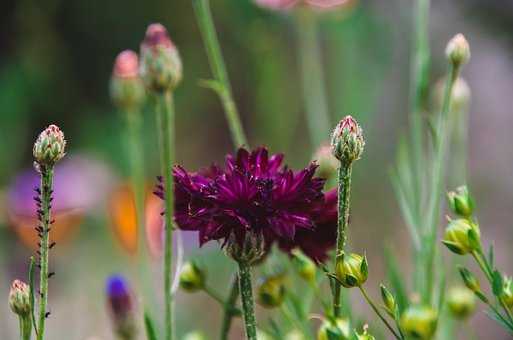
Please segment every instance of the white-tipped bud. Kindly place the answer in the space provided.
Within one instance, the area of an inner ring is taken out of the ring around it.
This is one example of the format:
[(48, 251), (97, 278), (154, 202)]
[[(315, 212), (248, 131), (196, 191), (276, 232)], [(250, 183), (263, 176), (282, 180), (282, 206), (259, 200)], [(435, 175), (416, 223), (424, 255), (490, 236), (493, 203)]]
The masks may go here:
[(449, 61), (455, 66), (459, 66), (467, 63), (471, 56), (470, 52), (470, 48), (468, 42), (464, 36), (464, 35), (460, 33), (455, 36), (451, 39), (447, 45), (446, 50), (446, 55)]
[(332, 134), (331, 142), (332, 152), (335, 157), (341, 162), (345, 164), (350, 164), (354, 161), (359, 160), (364, 149), (365, 143), (362, 129), (355, 119), (351, 116), (345, 116), (337, 125)]
[(12, 284), (8, 299), (11, 310), (16, 314), (22, 317), (28, 316), (31, 312), (30, 299), (30, 290), (29, 286), (25, 283), (19, 280), (14, 280)]
[(41, 132), (36, 141), (33, 148), (33, 155), (37, 164), (41, 167), (52, 167), (57, 162), (64, 157), (65, 153), (66, 141), (63, 132), (55, 125), (51, 125)]

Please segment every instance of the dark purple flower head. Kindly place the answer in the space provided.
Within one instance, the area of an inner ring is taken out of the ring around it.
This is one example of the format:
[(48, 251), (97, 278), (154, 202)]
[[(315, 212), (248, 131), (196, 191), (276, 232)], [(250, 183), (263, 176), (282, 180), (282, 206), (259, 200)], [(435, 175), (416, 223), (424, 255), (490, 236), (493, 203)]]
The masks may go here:
[[(234, 155), (227, 155), (224, 169), (214, 166), (200, 173), (189, 173), (179, 166), (174, 168), (176, 203), (175, 220), (179, 228), (186, 230), (199, 230), (199, 240), (201, 245), (210, 240), (220, 240), (225, 242), (232, 233), (240, 244), (244, 241), (247, 232), (262, 234), (268, 245), (279, 239), (294, 240), (296, 234), (303, 230), (310, 230), (314, 228), (314, 217), (324, 202), (323, 188), (324, 180), (313, 176), (317, 167), (314, 163), (300, 171), (293, 171), (282, 165), (283, 154), (269, 155), (267, 149), (262, 147), (250, 152), (242, 148)], [(158, 187), (156, 194), (163, 198), (162, 186)]]
[(128, 284), (123, 276), (119, 275), (114, 275), (108, 278), (106, 286), (106, 293), (108, 304), (114, 318), (116, 319), (123, 318), (132, 311), (132, 298), (130, 290)]

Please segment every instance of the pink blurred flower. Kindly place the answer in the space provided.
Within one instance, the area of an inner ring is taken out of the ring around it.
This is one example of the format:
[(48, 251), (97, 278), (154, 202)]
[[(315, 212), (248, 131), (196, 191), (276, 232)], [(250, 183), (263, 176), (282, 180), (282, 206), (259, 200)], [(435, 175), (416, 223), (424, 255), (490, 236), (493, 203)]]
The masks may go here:
[(320, 10), (333, 10), (343, 6), (352, 4), (357, 0), (255, 0), (255, 3), (260, 6), (274, 10), (286, 10), (298, 8), (300, 6), (305, 6), (313, 9)]

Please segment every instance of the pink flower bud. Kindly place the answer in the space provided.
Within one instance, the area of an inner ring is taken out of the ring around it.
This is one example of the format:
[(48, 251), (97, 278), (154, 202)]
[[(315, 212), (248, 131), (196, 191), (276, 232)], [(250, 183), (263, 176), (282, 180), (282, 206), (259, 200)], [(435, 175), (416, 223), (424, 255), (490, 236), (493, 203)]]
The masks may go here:
[(125, 50), (118, 55), (115, 61), (111, 79), (110, 92), (113, 102), (118, 106), (125, 109), (135, 109), (142, 105), (145, 97), (145, 90), (142, 82), (139, 76), (139, 59), (136, 53), (130, 50)]

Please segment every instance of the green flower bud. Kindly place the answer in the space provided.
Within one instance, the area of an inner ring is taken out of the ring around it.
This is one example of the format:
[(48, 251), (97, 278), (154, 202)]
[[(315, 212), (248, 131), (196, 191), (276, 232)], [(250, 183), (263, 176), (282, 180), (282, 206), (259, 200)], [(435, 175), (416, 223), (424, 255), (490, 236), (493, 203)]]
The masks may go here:
[(25, 283), (19, 280), (14, 280), (11, 286), (8, 302), (10, 307), (13, 312), (21, 317), (25, 317), (29, 315), (31, 311), (30, 300), (30, 287)]
[(183, 340), (206, 340), (206, 338), (202, 332), (198, 331), (193, 331), (184, 335)]
[(196, 263), (192, 262), (187, 262), (182, 266), (179, 278), (179, 284), (182, 289), (188, 292), (195, 292), (204, 288), (205, 284), (205, 274), (199, 267)]
[(171, 91), (175, 89), (182, 79), (182, 63), (177, 49), (171, 40), (165, 27), (158, 23), (148, 26), (145, 37), (141, 45), (140, 52), (141, 57), (140, 74), (146, 86), (150, 91), (155, 92)]
[(460, 266), (459, 271), (461, 276), (464, 283), (466, 287), (475, 293), (479, 293), (481, 292), (480, 285), (477, 279), (468, 269), (461, 267)]
[(451, 220), (446, 228), (444, 238), (441, 242), (444, 244), (453, 252), (460, 255), (464, 255), (480, 249), (481, 245), (479, 227), (471, 221), (464, 219), (458, 219), (456, 220)]
[(460, 319), (464, 319), (471, 315), (474, 311), (476, 306), (476, 301), (475, 296), (473, 291), (465, 287), (454, 287), (449, 290), (447, 297), (447, 304), (451, 313), (455, 318)]
[(261, 279), (257, 287), (257, 302), (262, 306), (266, 308), (274, 308), (279, 306), (283, 303), (285, 296), (286, 289), (284, 282), (284, 275), (277, 275)]
[(464, 35), (460, 33), (455, 36), (451, 39), (447, 45), (446, 50), (446, 55), (449, 61), (455, 66), (459, 66), (467, 63), (471, 56), (470, 52), (470, 48), (468, 42), (464, 36)]
[(337, 170), (339, 166), (339, 162), (334, 156), (332, 152), (332, 148), (330, 144), (327, 143), (320, 146), (315, 153), (312, 159), (317, 162), (318, 166), (316, 173), (319, 177), (329, 180), (335, 177), (337, 173)]
[(432, 339), (436, 331), (438, 315), (436, 311), (430, 307), (426, 306), (415, 305), (407, 308), (403, 313), (400, 319), (400, 325), (402, 330), (407, 337), (411, 337), (412, 339), (427, 340)]
[(321, 326), (318, 331), (317, 340), (347, 340), (351, 339), (351, 332), (349, 320), (340, 318), (334, 321), (330, 320), (324, 320)]
[(360, 286), (366, 282), (368, 275), (368, 266), (366, 258), (354, 253), (348, 254), (350, 255), (345, 255), (342, 261), (337, 265), (336, 270), (336, 275), (338, 279), (344, 287), (348, 288)]
[(380, 286), (382, 300), (384, 304), (384, 307), (387, 313), (394, 319), (397, 311), (397, 305), (394, 297), (390, 291), (382, 284)]
[(368, 326), (366, 323), (363, 327), (363, 332), (364, 333), (360, 334), (356, 332), (355, 331), (355, 335), (357, 339), (358, 340), (375, 340), (375, 337), (368, 333)]
[(225, 250), (226, 254), (237, 262), (240, 263), (244, 263), (253, 264), (259, 261), (263, 257), (264, 253), (265, 240), (261, 232), (257, 232), (247, 231), (244, 235), (244, 239), (241, 241), (239, 241), (234, 233), (231, 233), (226, 243)]
[(303, 279), (308, 282), (314, 282), (317, 270), (317, 267), (313, 260), (306, 256), (300, 249), (297, 248), (292, 250), (293, 259), (293, 263), (299, 275)]
[(468, 190), (466, 186), (461, 186), (456, 189), (456, 191), (451, 191), (447, 194), (449, 206), (454, 213), (462, 217), (467, 218), (471, 217), (474, 209), (474, 201), (470, 194), (469, 194)]
[(347, 116), (339, 122), (332, 134), (331, 142), (332, 154), (341, 162), (345, 164), (350, 164), (354, 161), (359, 160), (364, 149), (365, 143), (362, 130), (356, 120), (351, 116)]
[(118, 55), (115, 61), (110, 84), (110, 93), (114, 104), (123, 109), (137, 109), (143, 104), (145, 97), (145, 89), (142, 81), (139, 76), (139, 62), (137, 54), (133, 51), (129, 50), (125, 50)]
[(504, 302), (509, 308), (513, 308), (513, 287), (512, 278), (510, 277), (505, 277), (503, 285), (504, 285), (503, 292), (501, 296)]
[(33, 148), (33, 155), (37, 164), (41, 167), (52, 167), (57, 162), (64, 157), (65, 153), (66, 141), (63, 132), (55, 125), (51, 125), (41, 132), (36, 141)]

